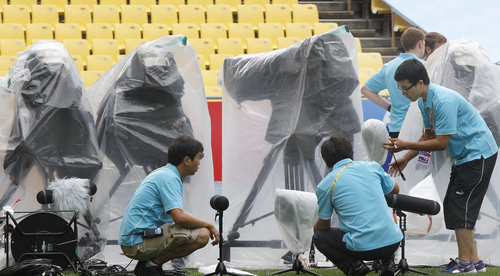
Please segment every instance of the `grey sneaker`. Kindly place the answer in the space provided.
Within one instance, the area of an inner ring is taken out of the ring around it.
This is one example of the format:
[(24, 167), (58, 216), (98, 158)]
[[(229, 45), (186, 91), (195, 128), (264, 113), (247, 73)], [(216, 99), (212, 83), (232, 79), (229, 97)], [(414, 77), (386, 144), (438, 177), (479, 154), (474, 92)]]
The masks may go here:
[(486, 272), (486, 267), (483, 261), (481, 260), (480, 260), (476, 262), (472, 262), (474, 263), (474, 266), (477, 272)]
[(467, 273), (476, 273), (476, 270), (473, 262), (463, 262), (456, 258), (455, 260), (451, 259), (451, 261), (444, 270), (436, 272), (439, 274), (446, 274)]

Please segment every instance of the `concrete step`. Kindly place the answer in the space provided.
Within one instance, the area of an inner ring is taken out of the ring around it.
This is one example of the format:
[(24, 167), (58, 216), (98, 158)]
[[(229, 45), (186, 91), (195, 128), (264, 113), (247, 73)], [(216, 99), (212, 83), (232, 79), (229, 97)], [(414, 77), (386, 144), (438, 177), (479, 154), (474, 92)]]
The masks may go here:
[(300, 4), (314, 4), (318, 7), (318, 11), (347, 11), (347, 4), (346, 2), (332, 1), (319, 1), (315, 0), (317, 1), (299, 1)]
[(354, 11), (318, 11), (319, 17), (321, 19), (353, 19), (354, 17)]
[(397, 48), (387, 47), (362, 47), (363, 52), (378, 52), (382, 55), (397, 55), (399, 54), (399, 50)]
[[(357, 37), (361, 39), (361, 38), (366, 37), (375, 37), (376, 35), (376, 30), (374, 29), (353, 29), (349, 28), (350, 32), (352, 33), (354, 37)], [(340, 24), (339, 25), (340, 27)]]
[(361, 46), (364, 47), (391, 47), (391, 38), (381, 37), (360, 37)]
[(370, 29), (369, 22), (369, 20), (365, 19), (321, 19), (320, 17), (320, 22), (334, 22), (338, 24), (339, 26), (342, 25), (346, 25), (348, 26), (350, 30), (359, 29)]
[(382, 55), (382, 59), (384, 64), (392, 60), (397, 57), (399, 56), (397, 55)]

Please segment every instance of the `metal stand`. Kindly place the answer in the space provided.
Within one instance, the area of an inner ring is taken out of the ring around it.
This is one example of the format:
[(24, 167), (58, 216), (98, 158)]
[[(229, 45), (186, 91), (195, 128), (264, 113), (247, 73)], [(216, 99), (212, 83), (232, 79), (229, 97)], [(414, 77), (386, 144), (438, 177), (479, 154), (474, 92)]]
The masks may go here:
[(284, 270), (272, 273), (269, 275), (276, 275), (293, 271), (297, 272), (297, 276), (300, 272), (305, 273), (306, 273), (317, 276), (322, 276), (304, 268), (298, 258), (299, 257), (294, 255), (295, 257), (295, 259), (293, 263), (291, 268)]
[(405, 274), (405, 272), (410, 272), (417, 273), (425, 275), (431, 275), (428, 273), (409, 268), (407, 261), (405, 257), (405, 234), (404, 234), (407, 229), (406, 228), (406, 214), (401, 211), (402, 210), (395, 209), (396, 215), (400, 218), (399, 225), (403, 233), (403, 238), (400, 245), (401, 249), (401, 259), (398, 264), (397, 269), (397, 270), (394, 275), (396, 276), (400, 273)]

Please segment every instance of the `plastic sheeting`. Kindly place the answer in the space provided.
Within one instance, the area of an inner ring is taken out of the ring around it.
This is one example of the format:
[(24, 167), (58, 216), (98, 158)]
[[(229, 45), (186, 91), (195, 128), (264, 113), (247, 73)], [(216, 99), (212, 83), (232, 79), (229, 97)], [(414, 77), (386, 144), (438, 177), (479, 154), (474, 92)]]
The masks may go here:
[(324, 34), (308, 38), (290, 47), (270, 52), (227, 58), (222, 67), (220, 80), (223, 90), (223, 192), (232, 202), (226, 213), (225, 227), (228, 238), (225, 247), (225, 259), (244, 267), (270, 267), (282, 264), (281, 257), (288, 252), (273, 217), (275, 192), (276, 188), (314, 192), (317, 185), (328, 171), (319, 154), (320, 143), (332, 134), (342, 135), (352, 141), (356, 160), (363, 160), (360, 135), (362, 119), (362, 112), (355, 40), (346, 27), (342, 26)]
[[(215, 211), (210, 208), (209, 201), (214, 192), (213, 171), (210, 132), (210, 119), (203, 84), (195, 50), (187, 41), (185, 36), (177, 35), (160, 38), (140, 46), (124, 57), (118, 62), (89, 88), (89, 95), (95, 111), (99, 145), (103, 155), (104, 166), (97, 178), (101, 192), (109, 193), (109, 209), (110, 222), (107, 247), (104, 255), (108, 262), (126, 264), (130, 259), (119, 255), (121, 249), (116, 243), (118, 237), (121, 220), (129, 200), (145, 176), (155, 168), (166, 165), (168, 148), (173, 139), (184, 134), (192, 136), (204, 144), (204, 158), (198, 172), (194, 176), (186, 178), (184, 182), (184, 211), (204, 220), (213, 221)], [(217, 251), (213, 249), (213, 254), (206, 254), (213, 247), (209, 246), (189, 258), (189, 266), (215, 263)]]
[[(102, 166), (101, 157), (97, 143), (97, 136), (85, 85), (70, 55), (62, 44), (54, 41), (39, 41), (22, 52), (18, 53), (18, 58), (5, 77), (0, 79), (0, 106), (0, 159), (3, 165), (0, 175), (1, 195), (0, 206), (9, 206), (17, 200), (22, 199), (16, 207), (16, 211), (34, 212), (42, 208), (35, 198), (36, 193), (46, 188), (56, 178), (69, 178), (74, 177), (92, 180)], [(107, 227), (106, 219), (97, 216), (91, 210), (90, 213), (80, 214), (79, 255), (83, 258), (89, 257), (98, 252), (103, 240), (99, 229)], [(52, 209), (53, 206), (43, 206), (43, 210)]]
[(382, 143), (388, 141), (389, 135), (386, 126), (382, 121), (375, 119), (369, 119), (363, 123), (361, 131), (362, 139), (362, 146), (366, 161), (374, 161), (381, 165), (382, 165), (386, 162), (388, 151), (382, 147)]
[[(478, 43), (470, 40), (461, 39), (451, 41), (437, 49), (429, 58), (426, 64), (431, 82), (451, 88), (460, 93), (473, 104), (483, 117), (497, 140), (500, 111), (498, 103), (500, 98), (500, 68), (492, 63)], [(480, 258), (487, 263), (500, 265), (500, 251), (498, 250), (500, 242), (500, 202), (498, 194), (500, 187), (500, 167), (497, 160), (496, 168), (493, 173), (488, 191), (484, 200), (475, 230), (475, 237)], [(406, 244), (406, 258), (410, 264), (437, 265), (449, 262), (449, 258), (455, 258), (458, 252), (454, 232), (443, 228), (437, 234), (420, 237), (408, 237)], [(407, 193), (413, 186), (432, 173), (440, 199), (443, 200), (449, 181), (449, 176), (453, 160), (449, 160), (444, 152), (433, 152), (428, 166), (417, 162), (417, 157), (409, 163), (404, 171), (407, 180), (403, 181), (399, 176), (395, 181), (401, 186), (401, 193)], [(423, 130), (423, 124), (420, 112), (416, 103), (412, 103), (409, 109), (399, 137), (406, 141), (415, 141), (419, 139)], [(395, 154), (401, 157), (405, 152)]]

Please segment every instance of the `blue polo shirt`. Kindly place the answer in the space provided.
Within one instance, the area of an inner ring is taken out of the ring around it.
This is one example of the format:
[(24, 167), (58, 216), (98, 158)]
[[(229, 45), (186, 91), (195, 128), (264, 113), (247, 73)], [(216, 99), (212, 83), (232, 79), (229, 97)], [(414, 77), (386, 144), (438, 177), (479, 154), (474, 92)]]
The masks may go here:
[(418, 99), (418, 103), (424, 122), (424, 126), (427, 130), (431, 128), (430, 112), (433, 108), (433, 129), (436, 135), (450, 135), (450, 139), (447, 147), (445, 150), (449, 157), (455, 160), (455, 164), (459, 165), (472, 160), (480, 159), (482, 157), (487, 158), (497, 153), (498, 147), (490, 130), (482, 117), (470, 103), (458, 93), (445, 87), (430, 83), (426, 102), (421, 98)]
[(376, 73), (369, 78), (364, 84), (371, 91), (378, 93), (385, 89), (388, 89), (391, 99), (390, 123), (389, 128), (391, 132), (400, 132), (404, 120), (411, 101), (404, 96), (403, 96), (402, 92), (397, 89), (397, 83), (394, 78), (395, 71), (405, 60), (414, 58), (420, 60), (425, 67), (425, 61), (418, 59), (413, 53), (401, 53), (398, 57), (387, 63)]
[(176, 167), (170, 163), (154, 171), (147, 176), (138, 187), (130, 200), (122, 220), (118, 244), (126, 246), (132, 246), (143, 241), (141, 235), (136, 235), (122, 236), (134, 233), (140, 233), (147, 229), (157, 228), (164, 224), (173, 222), (171, 215), (167, 212), (175, 208), (183, 209), (183, 185), (178, 171)]
[[(340, 161), (335, 164), (332, 171), (318, 184), (316, 192), (319, 208), (318, 213), (319, 219), (330, 219), (335, 208), (339, 221), (339, 228), (346, 233), (343, 238), (347, 248), (352, 251), (366, 251), (376, 249), (397, 243), (402, 240), (403, 236), (401, 230), (395, 222), (383, 194), (391, 192), (394, 187), (395, 183), (377, 162), (371, 162), (353, 161), (347, 158)], [(331, 188), (340, 170), (350, 162), (354, 162), (344, 169), (338, 178), (332, 193), (332, 200), (330, 200)]]

